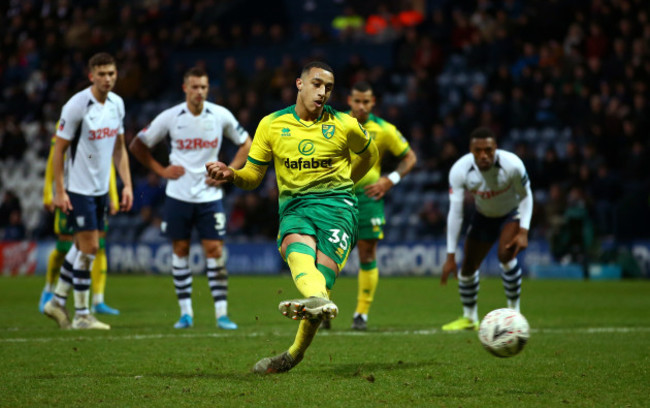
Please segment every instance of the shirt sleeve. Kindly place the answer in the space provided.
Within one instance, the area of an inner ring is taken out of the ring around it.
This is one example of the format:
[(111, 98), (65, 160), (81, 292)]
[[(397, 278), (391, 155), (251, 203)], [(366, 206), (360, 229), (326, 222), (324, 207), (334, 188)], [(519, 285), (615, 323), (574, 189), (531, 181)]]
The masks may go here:
[(388, 130), (389, 138), (389, 150), (393, 156), (400, 158), (406, 154), (410, 148), (409, 144), (402, 134), (395, 126), (391, 125)]
[(368, 147), (371, 141), (371, 138), (368, 133), (359, 122), (354, 118), (353, 121), (348, 132), (348, 145), (350, 150), (356, 154), (362, 154)]
[(248, 133), (241, 125), (230, 111), (224, 108), (223, 113), (225, 123), (224, 126), (224, 135), (236, 145), (239, 146), (243, 144), (249, 136)]
[[(44, 180), (43, 197), (43, 204), (48, 205), (52, 203), (53, 199), (53, 190), (52, 186), (54, 181), (53, 170), (53, 155), (54, 151), (55, 137), (53, 137), (51, 141), (51, 145), (49, 153), (45, 170)], [(57, 125), (58, 128), (58, 122)]]
[(454, 165), (450, 171), (449, 176), (449, 211), (447, 219), (447, 253), (455, 253), (462, 224), (463, 216), (463, 205), (465, 186), (462, 170), (458, 165)]
[(150, 124), (137, 133), (137, 137), (147, 146), (151, 148), (165, 138), (165, 137), (169, 132), (169, 116), (166, 111), (157, 116)]
[(74, 97), (63, 106), (56, 133), (56, 136), (69, 141), (73, 140), (74, 136), (82, 121), (84, 112), (82, 105), (78, 101), (82, 98)]
[(518, 207), (520, 216), (520, 227), (522, 228), (529, 229), (533, 210), (533, 196), (529, 178), (523, 162), (520, 159), (516, 160), (515, 170), (513, 173), (513, 184), (520, 198), (520, 202)]
[(120, 119), (120, 126), (118, 134), (124, 134), (125, 130), (124, 125), (125, 112), (125, 108), (124, 101), (120, 98), (118, 106)]
[(271, 118), (268, 116), (263, 118), (257, 128), (249, 153), (248, 160), (253, 163), (259, 165), (268, 165), (272, 162), (273, 156), (270, 139)]

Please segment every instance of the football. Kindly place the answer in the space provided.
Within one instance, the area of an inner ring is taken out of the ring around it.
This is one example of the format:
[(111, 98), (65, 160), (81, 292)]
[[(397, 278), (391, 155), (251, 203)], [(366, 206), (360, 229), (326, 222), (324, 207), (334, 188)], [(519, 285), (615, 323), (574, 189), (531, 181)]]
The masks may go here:
[(526, 318), (520, 313), (512, 309), (503, 308), (491, 311), (484, 317), (480, 324), (478, 336), (480, 341), (486, 350), (498, 357), (511, 357), (516, 355), (522, 351), (529, 338), (530, 328)]

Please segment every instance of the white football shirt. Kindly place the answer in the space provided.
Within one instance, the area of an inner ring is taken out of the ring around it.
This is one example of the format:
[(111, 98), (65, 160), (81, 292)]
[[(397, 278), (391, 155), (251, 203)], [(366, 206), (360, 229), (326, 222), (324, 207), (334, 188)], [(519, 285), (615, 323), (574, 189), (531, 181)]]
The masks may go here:
[(176, 180), (167, 180), (166, 192), (167, 196), (186, 202), (199, 203), (217, 200), (222, 198), (223, 194), (221, 187), (213, 187), (206, 184), (207, 173), (205, 167), (206, 162), (217, 160), (224, 136), (229, 138), (235, 145), (240, 146), (247, 140), (248, 134), (228, 109), (213, 103), (205, 101), (202, 113), (195, 117), (184, 102), (162, 112), (145, 128), (139, 132), (137, 136), (146, 145), (151, 148), (169, 135), (171, 141), (170, 164), (182, 166), (185, 170), (185, 174)]
[(93, 95), (90, 87), (75, 94), (63, 107), (56, 136), (71, 142), (66, 154), (65, 161), (66, 175), (64, 184), (67, 191), (88, 196), (99, 196), (108, 193), (111, 164), (116, 137), (124, 132), (123, 121), (125, 113), (124, 101), (116, 94), (110, 91), (106, 100), (102, 105)]
[(519, 223), (521, 228), (529, 229), (530, 221), (532, 216), (533, 202), (529, 179), (523, 162), (514, 154), (503, 150), (497, 149), (495, 153), (495, 163), (490, 169), (484, 172), (475, 164), (473, 155), (469, 153), (463, 156), (454, 163), (449, 174), (449, 192), (450, 200), (449, 213), (447, 219), (447, 253), (455, 253), (463, 216), (462, 208), (465, 190), (469, 191), (474, 197), (477, 212), (485, 216), (494, 218), (504, 216), (516, 208), (519, 208)]
[(487, 217), (501, 217), (518, 207), (519, 203), (527, 194), (527, 186), (529, 189), (529, 179), (523, 162), (514, 154), (497, 148), (495, 155), (495, 163), (488, 171), (482, 172), (475, 163), (473, 155), (469, 153), (460, 158), (452, 167), (449, 174), (450, 202), (462, 202), (464, 198), (464, 190), (469, 191), (474, 197), (477, 211)]

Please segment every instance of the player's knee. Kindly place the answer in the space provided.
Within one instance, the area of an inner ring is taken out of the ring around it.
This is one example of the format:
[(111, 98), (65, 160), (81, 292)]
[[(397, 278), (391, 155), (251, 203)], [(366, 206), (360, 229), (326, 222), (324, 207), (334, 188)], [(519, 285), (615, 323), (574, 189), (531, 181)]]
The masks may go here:
[(213, 258), (221, 258), (223, 254), (223, 250), (222, 245), (214, 244), (204, 245), (204, 252), (205, 250), (206, 257)]
[(174, 254), (180, 257), (188, 257), (190, 248), (189, 244), (183, 243), (176, 243), (176, 241), (173, 245), (173, 250)]
[(499, 250), (497, 254), (498, 259), (500, 263), (506, 263), (510, 261), (514, 258), (513, 253), (513, 251), (504, 249), (505, 250)]
[(375, 254), (371, 252), (364, 252), (366, 253), (361, 253), (359, 254), (359, 258), (361, 263), (369, 263), (375, 260)]
[(82, 270), (89, 270), (92, 264), (94, 257), (94, 253), (88, 253), (80, 252), (78, 256), (79, 262), (80, 263), (76, 266), (78, 267)]

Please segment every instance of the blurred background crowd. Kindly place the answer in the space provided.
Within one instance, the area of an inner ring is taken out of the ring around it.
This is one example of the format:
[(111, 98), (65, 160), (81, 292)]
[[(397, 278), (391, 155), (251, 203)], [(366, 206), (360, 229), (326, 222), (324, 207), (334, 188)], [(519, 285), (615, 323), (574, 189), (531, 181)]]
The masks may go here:
[[(0, 3), (0, 229), (3, 240), (52, 237), (52, 218), (42, 207), (43, 175), (51, 138), (62, 106), (72, 94), (87, 86), (86, 65), (88, 57), (99, 51), (111, 52), (118, 61), (119, 78), (115, 91), (126, 100), (126, 143), (162, 110), (185, 99), (181, 89), (183, 71), (196, 64), (204, 67), (210, 74), (210, 100), (229, 108), (252, 136), (262, 116), (295, 103), (295, 80), (302, 64), (311, 59), (323, 59), (335, 68), (336, 84), (330, 105), (344, 111), (350, 86), (358, 80), (370, 81), (379, 100), (375, 113), (398, 126), (419, 157), (418, 166), (388, 195), (386, 239), (397, 241), (444, 238), (447, 206), (447, 174), (453, 162), (468, 151), (468, 134), (477, 126), (491, 127), (498, 135), (499, 147), (518, 153), (528, 169), (536, 201), (530, 237), (548, 239), (556, 259), (573, 257), (630, 239), (647, 238), (650, 225), (650, 101), (650, 2), (642, 0), (427, 0), (370, 2), (358, 0), (140, 0), (8, 0)], [(251, 193), (227, 187), (228, 240), (271, 240), (277, 232), (277, 191), (271, 170), (261, 188)], [(110, 218), (108, 240), (162, 242), (159, 229), (165, 182), (133, 161), (135, 207), (131, 212)], [(155, 154), (165, 163), (168, 146), (160, 145)], [(236, 148), (226, 144), (222, 157), (231, 157)], [(387, 159), (385, 165), (389, 172), (396, 163)]]

